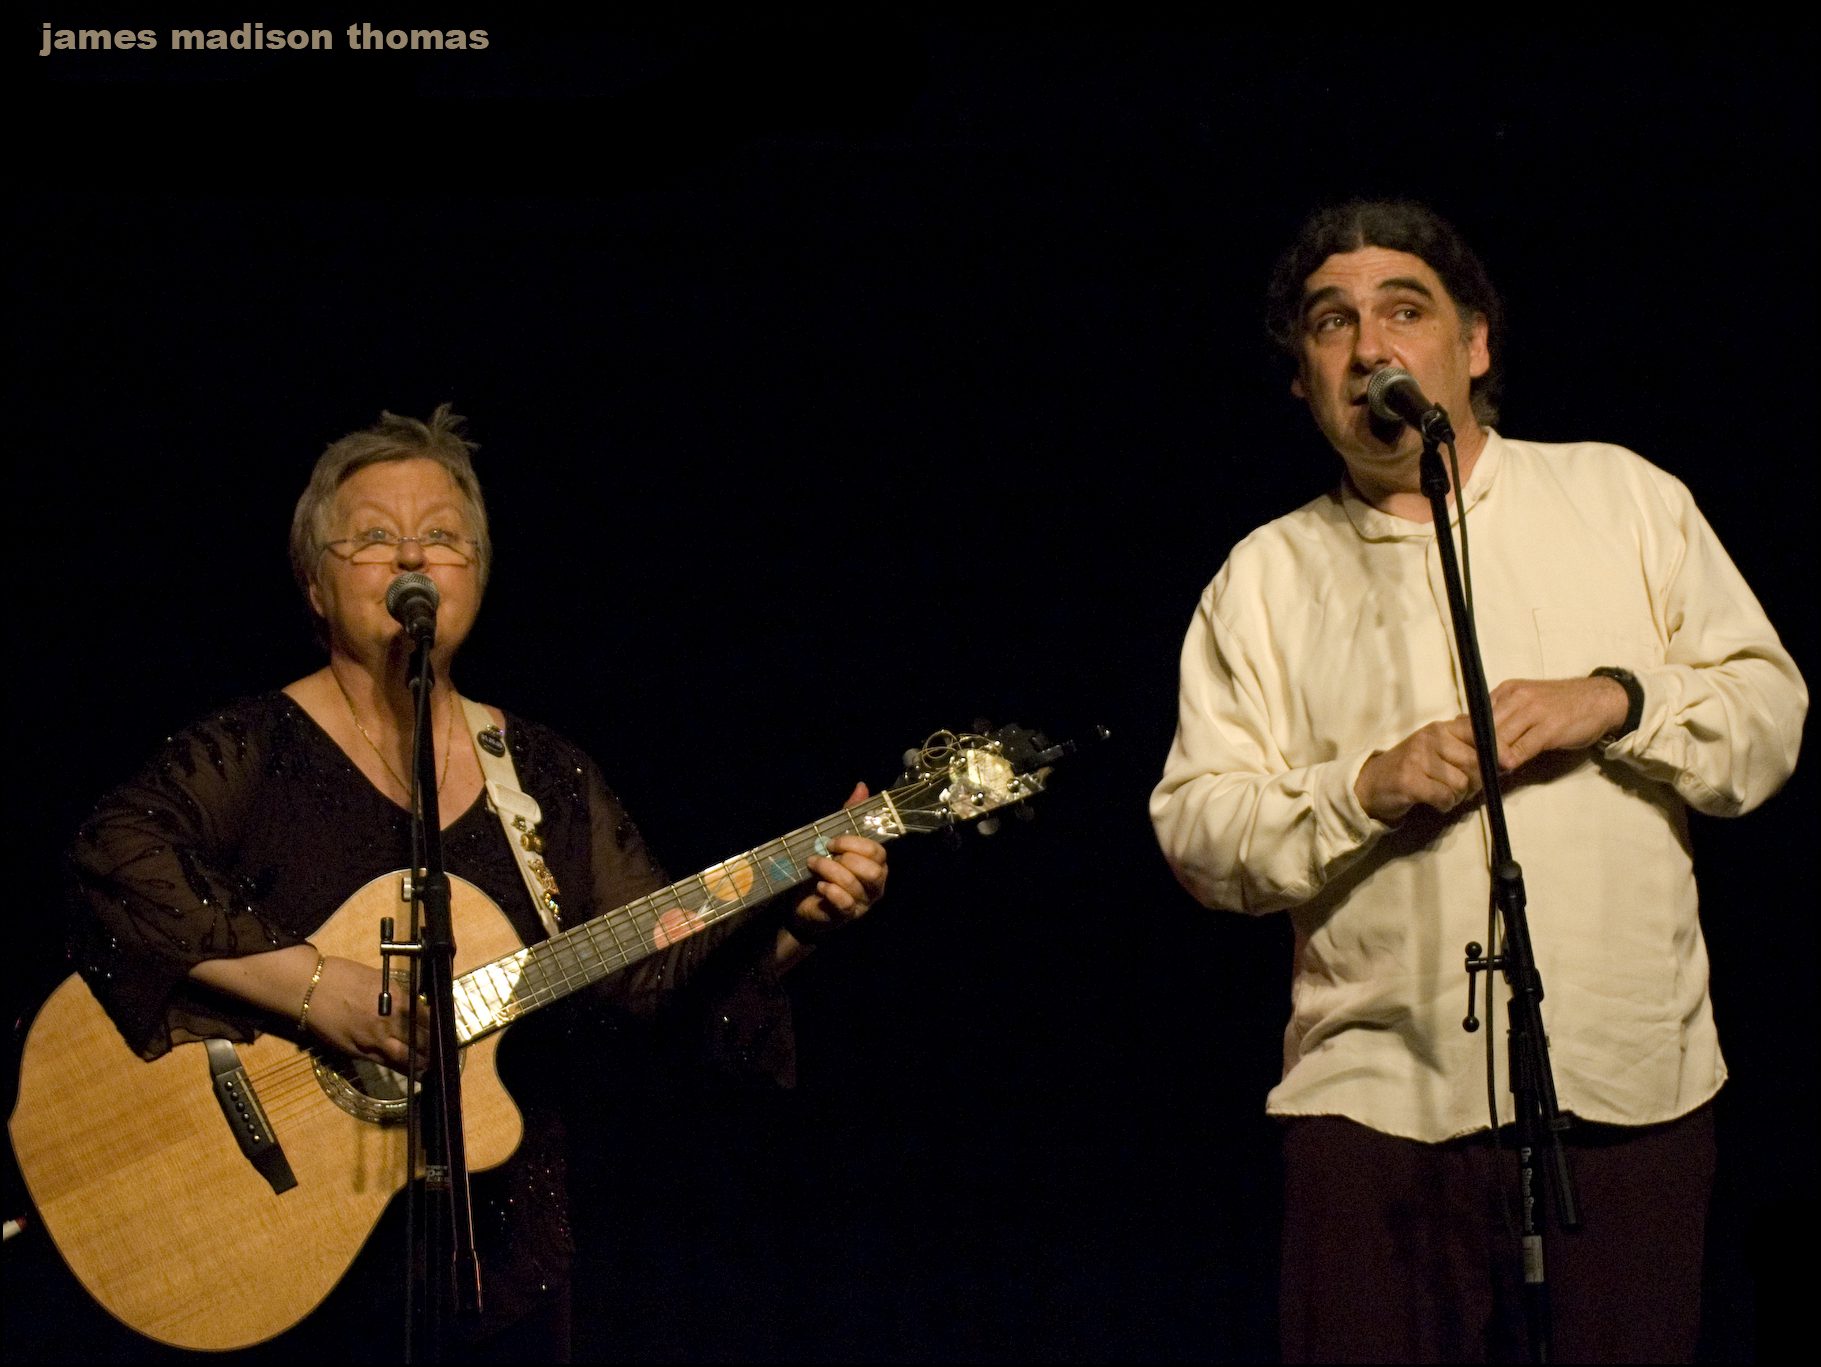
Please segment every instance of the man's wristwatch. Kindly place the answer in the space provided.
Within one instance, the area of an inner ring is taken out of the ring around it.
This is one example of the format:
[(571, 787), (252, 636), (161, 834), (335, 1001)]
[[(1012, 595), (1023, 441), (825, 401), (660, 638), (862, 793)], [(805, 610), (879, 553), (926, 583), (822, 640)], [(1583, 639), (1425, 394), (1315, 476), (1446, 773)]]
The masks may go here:
[(1637, 728), (1641, 721), (1644, 700), (1642, 687), (1636, 677), (1629, 671), (1620, 667), (1602, 666), (1591, 670), (1589, 677), (1605, 677), (1617, 682), (1625, 691), (1629, 703), (1623, 723), (1608, 732), (1602, 739), (1607, 742), (1615, 741), (1629, 734)]

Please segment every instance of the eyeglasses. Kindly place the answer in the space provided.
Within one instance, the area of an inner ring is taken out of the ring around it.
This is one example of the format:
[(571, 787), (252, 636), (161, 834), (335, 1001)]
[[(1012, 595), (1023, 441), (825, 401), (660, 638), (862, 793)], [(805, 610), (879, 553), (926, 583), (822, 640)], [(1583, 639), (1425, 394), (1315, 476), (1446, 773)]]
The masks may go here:
[(480, 553), (481, 544), (478, 540), (440, 529), (433, 529), (418, 536), (397, 535), (380, 528), (372, 528), (354, 537), (325, 542), (318, 553), (344, 546), (353, 547), (348, 551), (335, 550), (337, 555), (353, 564), (378, 564), (394, 562), (399, 547), (406, 542), (416, 543), (427, 564), (446, 566), (464, 566), (472, 564)]

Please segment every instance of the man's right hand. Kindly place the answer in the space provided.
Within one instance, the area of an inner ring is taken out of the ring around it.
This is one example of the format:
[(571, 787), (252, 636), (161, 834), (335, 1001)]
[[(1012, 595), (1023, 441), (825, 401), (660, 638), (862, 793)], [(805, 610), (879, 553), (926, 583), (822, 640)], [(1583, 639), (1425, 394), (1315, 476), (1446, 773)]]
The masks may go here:
[(1355, 792), (1364, 810), (1375, 819), (1388, 825), (1401, 820), (1414, 805), (1426, 805), (1444, 814), (1477, 792), (1481, 784), (1470, 719), (1463, 714), (1451, 720), (1429, 723), (1389, 750), (1374, 754), (1363, 766), (1355, 782)]

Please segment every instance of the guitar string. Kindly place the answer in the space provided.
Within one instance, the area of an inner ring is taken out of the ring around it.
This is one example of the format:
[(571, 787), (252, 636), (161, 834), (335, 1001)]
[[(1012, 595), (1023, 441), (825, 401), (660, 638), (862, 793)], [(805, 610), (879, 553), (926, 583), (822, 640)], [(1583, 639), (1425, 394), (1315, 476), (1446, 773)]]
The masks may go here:
[[(526, 968), (535, 967), (546, 981), (521, 997), (517, 992), (480, 1013), (480, 1027), (464, 1044), (501, 1028), (534, 1009), (645, 957), (662, 947), (645, 948), (652, 938), (644, 923), (655, 932), (662, 914), (656, 908), (682, 909), (695, 920), (688, 934), (699, 933), (749, 907), (809, 882), (807, 877), (778, 888), (758, 859), (759, 851), (777, 848), (789, 868), (807, 873), (807, 865), (791, 848), (792, 841), (823, 839), (822, 826), (845, 820), (855, 834), (861, 833), (858, 817), (887, 810), (898, 820), (899, 830), (874, 831), (888, 840), (914, 831), (886, 799), (890, 796), (902, 811), (922, 812), (914, 803), (938, 787), (937, 779), (922, 779), (870, 798), (719, 863), (534, 946), (527, 946), (516, 988)], [(295, 1118), (300, 1109), (286, 1104), (300, 1098), (313, 1102), (318, 1090), (313, 1046), (258, 1071), (253, 1079), (271, 1118)], [(746, 892), (725, 900), (717, 898), (708, 883), (709, 876), (732, 877), (743, 864), (759, 875)], [(486, 997), (480, 985), (493, 983), (486, 975), (501, 962), (497, 960), (462, 975), (457, 988)], [(677, 905), (687, 900), (683, 890), (693, 884), (688, 894), (703, 893), (708, 899), (694, 914)], [(602, 954), (598, 941), (603, 931), (613, 939), (613, 955)], [(621, 928), (638, 934), (631, 952), (619, 935)], [(578, 948), (587, 942), (593, 961), (584, 960)], [(553, 991), (547, 982), (553, 975), (560, 990)], [(572, 966), (561, 963), (568, 950)]]
[[(809, 835), (820, 839), (823, 825), (844, 819), (856, 834), (860, 829), (857, 817), (886, 807), (883, 794), (731, 858), (552, 939), (527, 948), (521, 965), (554, 966), (561, 992), (538, 983), (524, 998), (515, 994), (502, 1000), (493, 989), (498, 961), (478, 967), (457, 981), (470, 997), (478, 995), (490, 1009), (473, 1013), (482, 1020), (481, 1034), (502, 1027), (530, 1010), (650, 953), (640, 945), (638, 954), (629, 956), (616, 931), (621, 927), (637, 930), (641, 921), (649, 920), (654, 931), (659, 923), (656, 906), (684, 901), (681, 891), (689, 883), (712, 897), (708, 875), (727, 875), (745, 861), (765, 880), (763, 890), (755, 879), (747, 893), (699, 909), (691, 933), (698, 933), (747, 908), (750, 903), (779, 895), (770, 877), (757, 862), (757, 851), (777, 846), (785, 857), (791, 855), (790, 842)], [(269, 1119), (297, 1114), (287, 1103), (299, 1097), (311, 1099), (318, 1088), (312, 1055), (301, 1052), (264, 1071), (253, 1081), (264, 1095)], [(616, 962), (609, 961), (596, 944), (600, 928), (613, 935)], [(594, 951), (594, 963), (584, 961), (577, 948), (586, 939)], [(901, 790), (907, 793), (934, 785), (926, 781)], [(802, 860), (792, 860), (786, 867), (807, 869)], [(568, 951), (572, 967), (562, 964), (563, 952)]]
[[(701, 873), (583, 925), (565, 935), (526, 949), (534, 951), (548, 947), (547, 955), (557, 962), (560, 992), (538, 984), (528, 996), (491, 1001), (491, 1010), (477, 1013), (484, 1023), (473, 1039), (503, 1027), (534, 1008), (567, 995), (573, 990), (651, 953), (642, 949), (629, 958), (615, 935), (617, 956), (624, 962), (610, 962), (597, 950), (595, 964), (587, 964), (575, 953), (575, 972), (561, 967), (559, 956), (564, 949), (573, 949), (583, 936), (619, 916), (620, 923), (634, 925), (643, 916), (650, 916), (656, 905), (679, 899), (665, 896), (693, 880), (707, 890)], [(320, 1089), (311, 1052), (290, 1056), (251, 1078), (275, 1128), (280, 1120), (289, 1120), (314, 1109)], [(702, 909), (690, 933), (699, 933), (747, 908), (748, 904), (775, 896), (768, 881), (762, 896), (751, 896), (760, 891), (756, 881), (748, 894)], [(458, 978), (458, 990), (475, 996), (477, 985), (490, 982), (486, 973), (500, 962), (495, 960)], [(792, 833), (793, 837), (817, 830), (822, 821)], [(494, 994), (481, 989), (482, 1000)], [(784, 844), (790, 837), (767, 844)], [(722, 865), (702, 872), (713, 873)]]
[[(709, 884), (709, 876), (732, 880), (742, 866), (758, 874), (766, 881), (762, 901), (809, 881), (805, 876), (779, 889), (758, 859), (758, 852), (776, 847), (783, 856), (795, 856), (789, 842), (807, 835), (820, 840), (824, 823), (845, 819), (856, 835), (862, 833), (856, 815), (888, 811), (901, 825), (896, 834), (910, 833), (889, 798), (896, 797), (906, 810), (918, 811), (912, 802), (937, 787), (938, 779), (924, 778), (872, 798), (700, 872), (531, 948), (520, 964), (520, 974), (504, 1002), (492, 990), (496, 977), (484, 976), (493, 965), (484, 966), (468, 976), (481, 997), (496, 996), (486, 1022), (501, 1027), (530, 1010), (666, 946), (651, 944), (668, 910), (683, 910), (694, 922), (688, 933), (694, 934), (747, 907), (758, 885), (731, 899), (721, 899)], [(950, 761), (968, 737), (938, 731), (922, 747), (923, 763)], [(554, 977), (562, 991), (533, 985), (520, 997), (515, 985), (533, 974), (547, 981)], [(786, 868), (807, 873), (807, 863), (799, 857), (785, 858)], [(692, 914), (682, 904), (699, 894), (704, 896), (703, 904)], [(613, 954), (603, 954), (600, 941), (603, 934), (613, 940)], [(624, 929), (634, 938), (630, 950), (620, 933)], [(585, 961), (580, 948), (586, 944), (593, 962)], [(563, 965), (563, 954), (570, 955), (570, 966)]]
[[(808, 872), (789, 845), (806, 837), (821, 837), (824, 824), (843, 820), (859, 834), (858, 817), (889, 808), (883, 794), (727, 860), (522, 951), (521, 967), (533, 968), (565, 985), (588, 981), (593, 973), (614, 971), (653, 952), (646, 948), (661, 918), (660, 905), (668, 911), (698, 895), (707, 895), (691, 933), (704, 929), (729, 915), (809, 881), (807, 877), (779, 884), (765, 871), (784, 857), (785, 868)], [(490, 973), (502, 960), (480, 966), (462, 979), (470, 994), (489, 1000), (490, 1011), (481, 1015), (521, 1014), (512, 1009), (525, 999), (499, 999), (495, 988), (499, 975)], [(764, 880), (763, 889), (755, 879), (746, 892), (729, 899), (715, 896), (708, 879), (730, 880), (745, 864)], [(896, 794), (905, 804), (935, 784), (926, 779), (900, 788)], [(602, 953), (598, 941), (602, 930), (612, 936), (616, 953), (610, 958)], [(628, 953), (617, 931), (628, 929), (639, 935), (636, 949)], [(758, 860), (759, 852), (774, 849), (780, 852), (764, 863)], [(594, 962), (584, 959), (578, 948), (586, 940)]]
[[(785, 856), (791, 855), (790, 842), (809, 835), (820, 839), (822, 825), (844, 819), (856, 834), (861, 830), (855, 815), (885, 808), (882, 795), (817, 821), (786, 836), (729, 859), (537, 945), (525, 947), (521, 967), (535, 967), (546, 980), (554, 976), (562, 990), (554, 991), (546, 984), (534, 984), (531, 992), (501, 999), (493, 989), (499, 960), (480, 966), (458, 979), (458, 991), (480, 998), (488, 1009), (474, 1013), (482, 1023), (474, 1038), (510, 1023), (523, 1014), (655, 951), (643, 947), (653, 937), (639, 924), (648, 920), (653, 931), (659, 924), (658, 906), (687, 900), (682, 890), (692, 882), (688, 897), (699, 891), (713, 899), (707, 876), (727, 873), (742, 862), (750, 863), (765, 881), (763, 891), (755, 879), (747, 893), (728, 900), (711, 901), (694, 913), (691, 934), (699, 933), (758, 902), (779, 894), (771, 879), (757, 863), (757, 851), (777, 845)], [(311, 1099), (318, 1088), (312, 1055), (302, 1052), (261, 1073), (254, 1081), (264, 1095), (269, 1118), (297, 1113), (285, 1103), (299, 1097)], [(622, 927), (641, 933), (635, 951), (628, 951), (617, 933)], [(614, 955), (604, 955), (596, 942), (602, 929), (614, 939)], [(593, 952), (593, 962), (584, 961), (577, 947), (586, 941)], [(786, 866), (808, 871), (799, 858)], [(562, 956), (568, 951), (572, 967), (563, 965)], [(931, 783), (906, 786), (907, 793)], [(785, 885), (784, 892), (806, 880)]]
[[(766, 871), (766, 862), (759, 859), (760, 852), (776, 848), (786, 859), (786, 867), (807, 873), (806, 865), (790, 845), (806, 838), (821, 838), (823, 825), (845, 819), (856, 835), (862, 833), (856, 817), (886, 811), (899, 823), (896, 831), (875, 832), (889, 839), (914, 832), (887, 798), (895, 799), (905, 811), (920, 812), (915, 802), (938, 786), (936, 779), (925, 779), (891, 790), (718, 864), (565, 933), (576, 938), (556, 947), (556, 941), (542, 942), (532, 950), (535, 957), (549, 944), (556, 954), (585, 938), (599, 960), (599, 930), (609, 931), (621, 953), (605, 967), (582, 965), (581, 982), (589, 981), (591, 972), (611, 972), (652, 952), (648, 946), (660, 917), (659, 907), (670, 910), (700, 894), (707, 894), (706, 915), (691, 929), (694, 934), (756, 901), (766, 900), (810, 881), (807, 876), (778, 886)], [(762, 890), (755, 881), (749, 892), (715, 906), (713, 890), (708, 886), (709, 876), (724, 876), (746, 864), (765, 880)], [(617, 931), (624, 926), (638, 937), (637, 952), (625, 957)], [(576, 981), (575, 975), (564, 974), (565, 985)]]
[[(791, 842), (821, 836), (820, 826), (837, 818), (830, 817), (744, 852), (566, 931), (531, 948), (534, 957), (560, 947), (571, 947), (584, 938), (597, 939), (602, 930), (612, 935), (617, 949), (624, 949), (617, 931), (626, 928), (637, 935), (633, 953), (611, 968), (618, 969), (650, 952), (647, 946), (664, 910), (688, 909), (683, 905), (699, 894), (706, 896), (707, 910), (715, 914), (728, 907), (742, 909), (750, 902), (770, 898), (808, 881), (806, 867), (790, 847)], [(747, 893), (728, 900), (716, 897), (708, 884), (709, 878), (732, 879), (743, 864), (751, 868), (764, 881), (763, 889), (756, 879)], [(805, 877), (778, 885), (766, 871), (766, 865), (758, 859), (759, 852), (775, 848), (787, 858), (786, 867), (805, 872)], [(883, 800), (875, 797), (843, 814), (883, 808)], [(848, 816), (849, 823), (859, 834), (859, 825)]]
[[(614, 971), (660, 948), (650, 945), (664, 910), (680, 909), (699, 918), (689, 933), (697, 933), (755, 902), (763, 901), (810, 881), (807, 876), (777, 887), (757, 855), (776, 846), (784, 856), (795, 856), (789, 842), (805, 836), (820, 838), (822, 825), (845, 818), (855, 834), (862, 833), (855, 816), (889, 809), (884, 793), (699, 872), (531, 948), (533, 957), (543, 969), (545, 959), (559, 959), (562, 952), (587, 940), (598, 964), (577, 964), (580, 973), (563, 972), (560, 979), (565, 988), (592, 980), (589, 973), (604, 959), (597, 945), (600, 929), (614, 938), (617, 962), (608, 963), (601, 973)], [(726, 900), (718, 898), (708, 884), (710, 876), (730, 878), (743, 864), (760, 875), (764, 888), (755, 879), (748, 892)], [(909, 795), (935, 787), (934, 780), (921, 780), (896, 791), (908, 805)], [(617, 932), (623, 927), (637, 934), (636, 952), (627, 955)], [(678, 905), (705, 893), (705, 905), (693, 914)], [(785, 866), (808, 873), (803, 859), (791, 857)]]
[[(775, 848), (786, 858), (786, 867), (808, 873), (802, 858), (789, 848), (791, 840), (820, 835), (820, 821), (783, 837), (741, 853), (532, 947), (525, 966), (548, 978), (555, 967), (557, 980), (566, 987), (621, 968), (662, 947), (653, 943), (665, 913), (680, 909), (694, 921), (688, 933), (697, 933), (720, 920), (722, 913), (743, 910), (751, 901), (767, 899), (809, 880), (805, 876), (778, 887), (758, 858), (759, 851)], [(733, 887), (742, 865), (764, 879), (763, 895), (756, 879), (749, 886), (749, 891), (727, 900), (718, 896), (710, 885), (711, 878)], [(612, 939), (612, 954), (603, 953), (602, 935)], [(882, 805), (877, 798), (859, 805), (861, 810)], [(703, 901), (693, 913), (686, 905), (700, 896)], [(563, 954), (569, 954), (573, 967), (562, 966)], [(632, 940), (630, 949), (620, 933), (624, 929)], [(849, 814), (848, 822), (859, 834), (859, 825)]]

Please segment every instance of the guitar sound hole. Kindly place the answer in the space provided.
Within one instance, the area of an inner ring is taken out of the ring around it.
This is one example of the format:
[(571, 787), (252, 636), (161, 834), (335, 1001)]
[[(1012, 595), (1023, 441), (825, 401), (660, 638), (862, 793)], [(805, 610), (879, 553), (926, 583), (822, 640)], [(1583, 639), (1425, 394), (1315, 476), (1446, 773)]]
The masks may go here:
[[(314, 1075), (330, 1099), (340, 1108), (361, 1120), (379, 1124), (402, 1124), (407, 1116), (406, 1076), (396, 1070), (364, 1059), (320, 1052), (312, 1054)], [(458, 1054), (458, 1068), (466, 1056)]]

